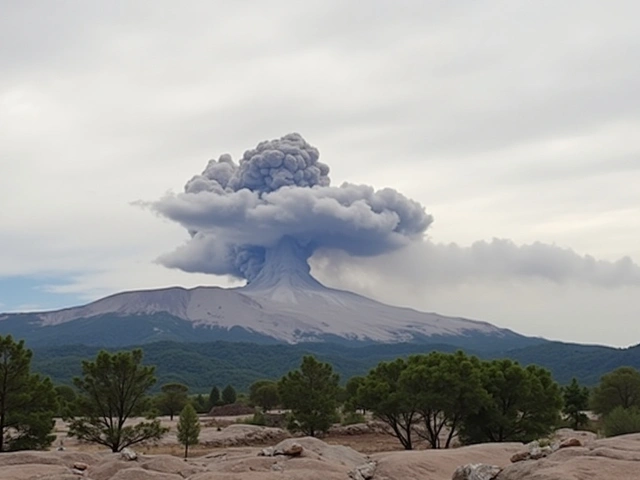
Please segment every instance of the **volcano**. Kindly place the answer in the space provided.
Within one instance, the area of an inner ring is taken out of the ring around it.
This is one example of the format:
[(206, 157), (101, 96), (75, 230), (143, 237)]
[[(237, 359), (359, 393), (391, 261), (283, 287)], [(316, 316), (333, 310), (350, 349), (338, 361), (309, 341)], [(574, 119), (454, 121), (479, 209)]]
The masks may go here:
[(109, 296), (83, 306), (48, 312), (37, 312), (0, 315), (0, 334), (10, 333), (34, 345), (47, 344), (129, 345), (169, 339), (183, 341), (237, 340), (276, 343), (293, 343), (327, 341), (343, 343), (392, 343), (405, 342), (446, 343), (463, 346), (502, 345), (507, 348), (537, 343), (535, 340), (485, 322), (447, 316), (387, 305), (354, 293), (326, 287), (311, 276), (306, 250), (294, 241), (285, 238), (272, 248), (267, 249), (261, 270), (247, 285), (239, 288), (199, 287), (189, 289), (175, 287), (152, 290), (130, 291)]

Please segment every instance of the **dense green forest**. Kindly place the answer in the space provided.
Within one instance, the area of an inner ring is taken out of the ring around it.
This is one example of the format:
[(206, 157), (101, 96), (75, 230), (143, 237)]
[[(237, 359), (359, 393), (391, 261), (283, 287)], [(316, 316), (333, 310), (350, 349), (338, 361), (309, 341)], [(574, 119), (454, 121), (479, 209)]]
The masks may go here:
[[(312, 354), (322, 361), (330, 363), (340, 375), (343, 382), (355, 375), (364, 375), (381, 361), (432, 351), (453, 352), (458, 347), (442, 344), (423, 345), (415, 344), (391, 344), (350, 347), (328, 343), (312, 343), (293, 345), (263, 345), (251, 343), (214, 342), (210, 343), (183, 343), (166, 341), (142, 345), (146, 362), (157, 366), (158, 385), (175, 382), (182, 383), (189, 386), (191, 392), (208, 393), (211, 386), (232, 384), (241, 391), (247, 391), (250, 384), (259, 379), (276, 379), (297, 366), (304, 355)], [(640, 345), (623, 350), (607, 347), (548, 342), (539, 345), (503, 352), (490, 353), (464, 349), (468, 353), (487, 359), (496, 358), (510, 358), (524, 365), (535, 364), (550, 369), (555, 380), (562, 384), (568, 384), (573, 376), (582, 383), (589, 386), (597, 384), (602, 375), (621, 366), (640, 368)], [(73, 377), (80, 375), (81, 361), (95, 356), (101, 348), (78, 345), (34, 349), (33, 370), (49, 376), (55, 383), (70, 384)], [(106, 350), (115, 351), (119, 349), (112, 348)]]

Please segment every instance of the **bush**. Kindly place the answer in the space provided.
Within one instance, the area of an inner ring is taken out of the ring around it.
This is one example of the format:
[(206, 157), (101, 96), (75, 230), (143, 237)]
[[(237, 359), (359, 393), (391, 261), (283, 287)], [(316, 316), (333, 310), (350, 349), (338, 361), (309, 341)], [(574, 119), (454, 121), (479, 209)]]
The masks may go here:
[(566, 419), (561, 420), (558, 426), (559, 429), (564, 428), (578, 430), (583, 431), (587, 431), (598, 434), (601, 430), (601, 420), (595, 420), (587, 419), (587, 422), (581, 425), (578, 429), (574, 429), (574, 424), (572, 420), (568, 418), (564, 418)]
[(266, 426), (266, 421), (265, 416), (260, 410), (256, 409), (255, 413), (250, 417), (246, 417), (238, 420), (237, 423), (244, 424), (260, 426)]
[(617, 407), (604, 417), (603, 422), (604, 434), (608, 437), (640, 432), (640, 409), (633, 407), (626, 409), (621, 407)]
[(356, 412), (352, 411), (345, 413), (341, 421), (341, 425), (345, 426), (363, 423), (365, 423), (366, 420), (364, 415)]

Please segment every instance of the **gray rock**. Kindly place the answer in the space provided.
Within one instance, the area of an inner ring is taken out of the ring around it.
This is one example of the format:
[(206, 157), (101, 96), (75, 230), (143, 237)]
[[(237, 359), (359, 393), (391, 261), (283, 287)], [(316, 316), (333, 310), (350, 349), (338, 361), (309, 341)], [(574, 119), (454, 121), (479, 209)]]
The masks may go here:
[(262, 449), (258, 454), (258, 456), (265, 456), (269, 457), (274, 456), (274, 451), (275, 451), (274, 447), (269, 447)]
[(369, 480), (373, 478), (375, 473), (376, 467), (377, 466), (375, 462), (369, 462), (359, 466), (353, 469), (349, 474), (350, 478), (354, 480)]
[(502, 470), (502, 468), (494, 465), (476, 464), (468, 464), (458, 467), (455, 471), (452, 477), (452, 480), (494, 480)]
[(138, 456), (136, 452), (131, 449), (127, 448), (124, 448), (120, 453), (120, 458), (127, 461), (133, 461), (137, 460)]
[(274, 449), (274, 455), (298, 456), (304, 451), (303, 446), (296, 442), (285, 444), (284, 443), (278, 448)]

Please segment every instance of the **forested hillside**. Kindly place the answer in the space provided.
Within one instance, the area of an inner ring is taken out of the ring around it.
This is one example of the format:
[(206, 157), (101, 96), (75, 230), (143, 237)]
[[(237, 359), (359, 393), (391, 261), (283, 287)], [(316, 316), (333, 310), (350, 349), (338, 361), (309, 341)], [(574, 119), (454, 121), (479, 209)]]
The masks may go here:
[[(145, 356), (144, 363), (157, 366), (158, 385), (173, 382), (188, 384), (192, 392), (208, 392), (212, 385), (224, 385), (231, 384), (243, 392), (256, 380), (266, 378), (278, 378), (297, 366), (304, 355), (312, 354), (325, 362), (331, 363), (344, 381), (352, 376), (365, 374), (381, 361), (436, 350), (446, 352), (456, 351), (457, 347), (441, 344), (426, 345), (408, 344), (396, 344), (374, 345), (356, 348), (327, 343), (312, 343), (293, 345), (260, 345), (249, 343), (232, 343), (228, 342), (198, 343), (158, 342), (142, 346)], [(467, 353), (477, 355), (482, 358), (511, 358), (525, 365), (536, 364), (549, 369), (556, 380), (562, 384), (568, 383), (573, 376), (586, 385), (595, 385), (602, 375), (620, 366), (629, 366), (640, 368), (640, 346), (623, 349), (605, 347), (548, 342), (537, 346), (503, 352), (487, 353), (466, 349)], [(77, 345), (34, 349), (33, 370), (51, 376), (55, 383), (70, 383), (72, 378), (80, 374), (81, 361), (95, 356), (100, 348)]]

